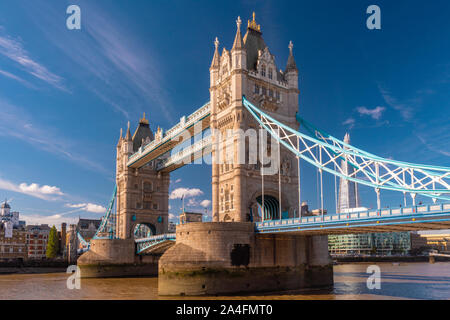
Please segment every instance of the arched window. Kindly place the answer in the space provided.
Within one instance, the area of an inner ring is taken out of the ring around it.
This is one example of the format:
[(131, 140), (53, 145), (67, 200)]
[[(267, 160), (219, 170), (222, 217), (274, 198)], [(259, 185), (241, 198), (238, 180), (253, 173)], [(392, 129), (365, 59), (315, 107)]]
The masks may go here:
[(274, 78), (273, 77), (273, 73), (272, 68), (269, 68), (268, 73), (269, 80), (270, 79)]
[(263, 64), (261, 70), (261, 74), (264, 78), (266, 75), (266, 66), (264, 65)]

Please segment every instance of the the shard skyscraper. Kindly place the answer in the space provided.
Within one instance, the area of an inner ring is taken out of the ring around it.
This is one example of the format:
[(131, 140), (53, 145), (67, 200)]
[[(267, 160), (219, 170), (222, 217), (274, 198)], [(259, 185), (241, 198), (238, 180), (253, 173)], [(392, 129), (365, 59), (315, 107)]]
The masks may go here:
[[(358, 188), (358, 184), (354, 182), (341, 178), (340, 179), (339, 187), (338, 206), (338, 212), (342, 212), (345, 209), (357, 208), (360, 207), (359, 195)], [(349, 175), (353, 173), (355, 169), (344, 160), (342, 160), (341, 165), (346, 175)], [(347, 132), (344, 138), (344, 143), (350, 144), (350, 136)]]

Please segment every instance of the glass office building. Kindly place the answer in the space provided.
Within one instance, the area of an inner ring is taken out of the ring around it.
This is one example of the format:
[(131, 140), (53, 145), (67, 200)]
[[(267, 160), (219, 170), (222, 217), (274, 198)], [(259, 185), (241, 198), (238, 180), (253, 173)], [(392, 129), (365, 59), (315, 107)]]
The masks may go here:
[(401, 255), (408, 254), (411, 249), (411, 237), (409, 232), (399, 232), (395, 233), (380, 233), (360, 234), (338, 235), (328, 235), (329, 251), (331, 255)]

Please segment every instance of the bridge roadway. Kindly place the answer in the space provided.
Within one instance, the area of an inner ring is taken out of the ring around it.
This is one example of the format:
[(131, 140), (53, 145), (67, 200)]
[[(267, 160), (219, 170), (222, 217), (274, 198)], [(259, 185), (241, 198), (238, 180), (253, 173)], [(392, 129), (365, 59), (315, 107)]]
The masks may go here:
[[(335, 214), (320, 216), (316, 216), (267, 221), (255, 223), (255, 229), (256, 233), (267, 234), (277, 233), (311, 235), (347, 234), (364, 233), (374, 233), (433, 230), (450, 229), (450, 203), (437, 204), (393, 209), (372, 210), (357, 212)], [(175, 233), (158, 235), (147, 238), (136, 240), (137, 250), (137, 254), (163, 251), (175, 243), (176, 237)]]
[(360, 233), (387, 232), (418, 231), (450, 229), (450, 202), (445, 204), (427, 205), (403, 208), (392, 209), (372, 210), (358, 212), (335, 214), (320, 216), (307, 217), (261, 222), (256, 222), (256, 231), (260, 233), (293, 233), (309, 235), (324, 234), (343, 234)]

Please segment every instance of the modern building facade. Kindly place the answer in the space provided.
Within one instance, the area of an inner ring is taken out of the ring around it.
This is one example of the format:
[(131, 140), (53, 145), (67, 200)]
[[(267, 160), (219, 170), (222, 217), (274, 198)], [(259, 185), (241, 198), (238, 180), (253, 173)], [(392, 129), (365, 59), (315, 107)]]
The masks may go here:
[(333, 235), (328, 236), (330, 254), (335, 255), (404, 255), (409, 253), (411, 249), (411, 237), (409, 232), (381, 233), (359, 234), (339, 235), (340, 236)]

